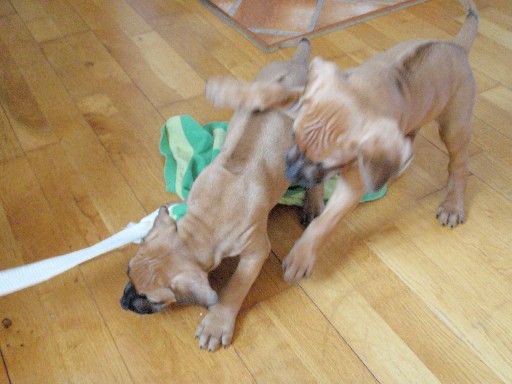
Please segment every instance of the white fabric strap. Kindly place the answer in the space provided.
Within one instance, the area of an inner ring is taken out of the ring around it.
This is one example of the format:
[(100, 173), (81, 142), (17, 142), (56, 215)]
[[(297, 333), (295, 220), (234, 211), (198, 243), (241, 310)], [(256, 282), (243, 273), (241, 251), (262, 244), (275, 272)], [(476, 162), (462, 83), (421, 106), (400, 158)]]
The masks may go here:
[(6, 270), (0, 271), (0, 296), (4, 296), (9, 294), (45, 281), (74, 267), (84, 262), (132, 242), (139, 243), (149, 232), (158, 213), (158, 209), (142, 219), (139, 223), (131, 224), (125, 229), (102, 241), (90, 247), (64, 255), (51, 258)]

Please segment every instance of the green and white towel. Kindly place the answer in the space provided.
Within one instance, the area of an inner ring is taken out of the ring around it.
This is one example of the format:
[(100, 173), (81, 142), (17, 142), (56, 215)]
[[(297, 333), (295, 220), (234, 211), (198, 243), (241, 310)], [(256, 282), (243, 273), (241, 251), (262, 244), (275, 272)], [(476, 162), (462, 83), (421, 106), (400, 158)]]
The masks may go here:
[[(194, 182), (200, 173), (219, 153), (225, 140), (228, 122), (213, 122), (202, 126), (189, 116), (183, 115), (171, 117), (163, 126), (160, 144), (160, 151), (165, 158), (164, 175), (167, 191), (174, 193), (183, 199), (187, 198)], [(302, 206), (304, 198), (305, 188), (298, 186), (291, 186), (280, 200), (278, 204)], [(170, 210), (171, 215), (176, 221), (186, 213), (186, 202), (173, 206)], [(327, 181), (324, 186), (324, 199), (328, 200), (335, 188), (337, 176)], [(373, 201), (385, 195), (387, 189), (385, 185), (381, 190), (373, 194), (368, 193), (362, 198), (361, 202)]]

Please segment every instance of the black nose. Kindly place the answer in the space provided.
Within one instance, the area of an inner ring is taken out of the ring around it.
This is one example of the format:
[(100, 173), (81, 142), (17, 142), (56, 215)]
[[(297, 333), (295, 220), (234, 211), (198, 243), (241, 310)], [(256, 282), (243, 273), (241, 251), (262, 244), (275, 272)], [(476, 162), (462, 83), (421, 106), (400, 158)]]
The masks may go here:
[(289, 180), (306, 188), (310, 188), (319, 183), (322, 182), (325, 175), (325, 171), (320, 163), (314, 163), (306, 158), (304, 152), (299, 149), (297, 145), (293, 145), (287, 153), (285, 161), (286, 163), (286, 176)]
[(141, 295), (136, 292), (134, 285), (130, 282), (128, 282), (125, 288), (122, 296), (120, 300), (120, 304), (123, 309), (132, 311), (139, 314), (150, 314), (158, 312), (158, 308), (154, 305), (147, 299), (145, 295)]
[(297, 181), (297, 179), (300, 175), (301, 170), (305, 164), (306, 160), (303, 152), (302, 152), (295, 143), (288, 151), (286, 155), (285, 161), (286, 165), (286, 171), (285, 173), (287, 178), (291, 181)]
[(130, 305), (136, 295), (136, 292), (134, 287), (132, 283), (128, 282), (125, 287), (123, 294), (120, 300), (120, 304), (123, 309), (128, 310), (130, 309)]

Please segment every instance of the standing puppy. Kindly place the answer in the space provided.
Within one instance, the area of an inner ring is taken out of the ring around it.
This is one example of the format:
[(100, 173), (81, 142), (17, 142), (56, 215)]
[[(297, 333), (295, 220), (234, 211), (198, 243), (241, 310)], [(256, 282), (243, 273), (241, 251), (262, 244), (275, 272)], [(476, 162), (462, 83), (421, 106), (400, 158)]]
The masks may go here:
[[(267, 221), (269, 212), (283, 195), (290, 184), (285, 175), (285, 156), (288, 148), (293, 144), (292, 133), (292, 119), (279, 111), (258, 112), (236, 111), (230, 122), (226, 139), (222, 150), (212, 163), (201, 173), (194, 183), (187, 200), (187, 213), (177, 224), (169, 215), (166, 207), (161, 208), (152, 229), (129, 264), (128, 276), (130, 280), (125, 289), (121, 302), (122, 307), (138, 313), (155, 313), (173, 302), (206, 306), (210, 310), (196, 331), (200, 348), (217, 349), (221, 344), (226, 348), (231, 342), (236, 317), (244, 299), (259, 273), (270, 251), (270, 244), (267, 234)], [(283, 87), (305, 86), (310, 48), (308, 40), (302, 40), (294, 56), (289, 62), (274, 62), (263, 68), (255, 81), (267, 84), (279, 84)], [(237, 268), (227, 285), (218, 297), (209, 285), (207, 273), (217, 267), (224, 257), (241, 256)], [(307, 195), (312, 199), (307, 205), (305, 216), (311, 218), (323, 209), (322, 190), (320, 185)], [(232, 95), (214, 94), (207, 85), (207, 96), (218, 106), (230, 106)]]
[[(436, 211), (440, 224), (454, 227), (464, 221), (464, 196), (468, 174), (468, 149), (471, 133), (471, 118), (475, 95), (475, 84), (468, 58), (470, 48), (477, 34), (478, 24), (478, 12), (472, 0), (462, 0), (467, 16), (459, 34), (452, 41), (419, 40), (402, 43), (370, 59), (358, 67), (342, 70), (333, 63), (316, 58), (311, 62), (306, 89), (256, 84), (249, 86), (239, 84), (239, 106), (250, 110), (283, 109), (295, 117), (294, 128), (296, 143), (287, 154), (287, 176), (310, 186), (338, 173), (342, 176), (323, 213), (311, 223), (284, 261), (285, 279), (289, 281), (310, 276), (319, 249), (334, 228), (357, 204), (366, 191), (377, 191), (391, 178), (399, 175), (411, 161), (413, 153), (412, 143), (420, 127), (432, 120), (438, 120), (440, 135), (448, 150), (449, 155), (447, 196)], [(217, 92), (227, 92), (224, 88), (232, 88), (236, 84), (231, 80), (216, 79)]]

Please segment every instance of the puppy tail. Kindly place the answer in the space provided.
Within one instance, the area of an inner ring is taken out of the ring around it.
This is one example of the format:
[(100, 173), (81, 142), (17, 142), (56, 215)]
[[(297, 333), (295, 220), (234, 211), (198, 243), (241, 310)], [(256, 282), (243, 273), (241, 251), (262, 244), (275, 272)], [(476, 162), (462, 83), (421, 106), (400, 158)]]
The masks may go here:
[(299, 42), (295, 53), (291, 60), (292, 61), (300, 64), (303, 63), (307, 63), (309, 59), (311, 49), (311, 45), (308, 39), (306, 38), (302, 38)]
[(460, 0), (466, 12), (466, 18), (462, 27), (457, 36), (453, 39), (454, 43), (458, 45), (464, 49), (468, 54), (477, 35), (479, 22), (479, 17), (477, 8), (473, 0)]

